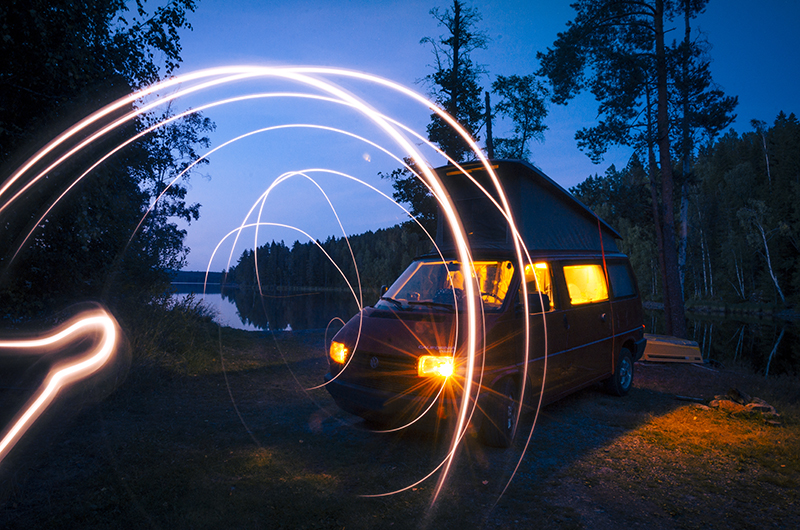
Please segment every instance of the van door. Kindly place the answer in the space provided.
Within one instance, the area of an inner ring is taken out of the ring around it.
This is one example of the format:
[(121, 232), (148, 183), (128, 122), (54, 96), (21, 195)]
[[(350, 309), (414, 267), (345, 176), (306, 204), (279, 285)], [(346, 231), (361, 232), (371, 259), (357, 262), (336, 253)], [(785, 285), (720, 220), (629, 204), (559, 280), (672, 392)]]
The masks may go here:
[[(541, 388), (542, 378), (545, 377), (545, 391), (548, 396), (559, 395), (568, 381), (565, 377), (565, 359), (564, 355), (567, 345), (566, 330), (561, 322), (563, 311), (554, 283), (551, 263), (540, 261), (526, 266), (522, 281), (526, 282), (529, 301), (528, 321), (530, 328), (529, 368), (528, 377), (531, 383), (529, 389), (536, 393), (536, 399)], [(522, 283), (517, 296), (516, 310), (519, 320), (519, 344), (518, 351), (524, 351), (525, 339), (523, 316), (524, 312)], [(545, 365), (545, 348), (547, 356), (547, 364)]]
[(596, 262), (578, 262), (564, 265), (562, 269), (569, 309), (565, 313), (564, 319), (567, 332), (567, 356), (572, 387), (579, 386), (593, 380), (602, 379), (613, 372), (613, 347), (609, 293), (602, 263)]

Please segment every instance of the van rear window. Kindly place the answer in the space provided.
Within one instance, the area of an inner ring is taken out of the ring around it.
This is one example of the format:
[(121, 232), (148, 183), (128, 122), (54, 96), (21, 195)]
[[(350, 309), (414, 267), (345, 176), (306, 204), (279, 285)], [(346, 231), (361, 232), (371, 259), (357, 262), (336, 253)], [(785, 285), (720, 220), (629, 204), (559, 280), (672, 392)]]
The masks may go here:
[(570, 301), (572, 305), (580, 305), (595, 302), (603, 301), (608, 299), (608, 291), (602, 267), (597, 264), (587, 264), (583, 265), (572, 265), (563, 267), (565, 280), (567, 284)]
[(636, 295), (636, 289), (630, 268), (623, 262), (618, 264), (610, 264), (608, 267), (609, 282), (615, 299), (622, 298), (632, 297)]

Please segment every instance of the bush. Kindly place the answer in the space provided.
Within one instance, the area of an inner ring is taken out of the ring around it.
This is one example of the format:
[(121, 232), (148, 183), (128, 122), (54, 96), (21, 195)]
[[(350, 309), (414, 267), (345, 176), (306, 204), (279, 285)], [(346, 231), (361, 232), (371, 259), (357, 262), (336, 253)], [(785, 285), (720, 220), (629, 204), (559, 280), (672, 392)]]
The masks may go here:
[(218, 325), (214, 321), (215, 312), (192, 294), (179, 299), (170, 294), (162, 294), (140, 304), (126, 304), (120, 309), (118, 318), (129, 339), (133, 365), (156, 364), (169, 369), (185, 373), (194, 373), (206, 367), (214, 357), (218, 349), (217, 339)]

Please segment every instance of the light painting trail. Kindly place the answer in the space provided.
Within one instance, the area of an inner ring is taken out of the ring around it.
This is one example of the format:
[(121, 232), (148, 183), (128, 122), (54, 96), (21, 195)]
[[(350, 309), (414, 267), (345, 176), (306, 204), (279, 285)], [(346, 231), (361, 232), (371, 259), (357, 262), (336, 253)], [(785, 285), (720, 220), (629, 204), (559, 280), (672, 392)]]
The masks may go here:
[(62, 365), (56, 366), (47, 376), (35, 394), (24, 407), (20, 416), (15, 419), (0, 441), (0, 463), (26, 432), (56, 398), (65, 387), (95, 374), (112, 359), (118, 339), (116, 322), (112, 316), (103, 309), (82, 313), (60, 330), (41, 338), (9, 340), (0, 340), (0, 352), (14, 350), (32, 355), (42, 355), (48, 352), (63, 350), (68, 345), (82, 338), (100, 335), (100, 339), (94, 347), (78, 358)]
[[(501, 183), (479, 146), (455, 120), (425, 97), (397, 83), (365, 73), (333, 68), (299, 67), (228, 66), (198, 71), (173, 78), (121, 99), (84, 119), (54, 140), (11, 175), (0, 191), (0, 213), (6, 211), (22, 195), (69, 160), (127, 123), (153, 110), (190, 95), (197, 97), (206, 90), (243, 81), (272, 80), (289, 81), (321, 93), (272, 92), (251, 94), (210, 102), (162, 121), (111, 149), (71, 184), (63, 194), (50, 204), (42, 218), (81, 180), (112, 155), (142, 136), (187, 114), (238, 102), (281, 97), (315, 100), (348, 107), (372, 124), (392, 141), (399, 155), (378, 143), (351, 132), (317, 124), (280, 124), (252, 131), (225, 142), (196, 160), (175, 178), (174, 183), (201, 161), (216, 151), (246, 137), (265, 132), (291, 128), (320, 129), (350, 137), (373, 146), (410, 170), (404, 159), (408, 159), (421, 173), (417, 175), (434, 196), (453, 235), (458, 260), (469, 270), (475, 271), (467, 237), (451, 199), (418, 145), (431, 149), (439, 156), (445, 155), (424, 138), (399, 122), (375, 110), (364, 101), (328, 80), (332, 78), (343, 78), (384, 88), (439, 116), (461, 136), (484, 167), (496, 191), (499, 202), (486, 190), (479, 186), (481, 192), (488, 197), (508, 222), (515, 249), (517, 265), (521, 271), (531, 260), (514, 222), (510, 207)], [(465, 283), (467, 330), (456, 330), (454, 341), (458, 344), (461, 332), (466, 336), (464, 358), (456, 359), (463, 372), (447, 378), (458, 382), (460, 395), (453, 438), (441, 463), (415, 485), (440, 472), (432, 501), (436, 501), (446, 482), (456, 454), (476, 410), (478, 398), (482, 391), (483, 359), (478, 350), (485, 344), (485, 337), (480, 336), (482, 312), (474, 280)], [(94, 372), (111, 356), (116, 336), (112, 319), (104, 321), (102, 316), (96, 315), (79, 321), (68, 329), (75, 330), (88, 326), (102, 326), (105, 332), (101, 347), (91, 358), (61, 369), (48, 378), (46, 387), (4, 438), (0, 451), (0, 460), (65, 385)], [(254, 243), (257, 249), (259, 227), (282, 227), (300, 232), (316, 243), (316, 239), (298, 227), (263, 220), (267, 197), (282, 181), (297, 176), (304, 177), (314, 183), (329, 205), (345, 238), (347, 234), (334, 205), (320, 185), (308, 173), (325, 172), (361, 183), (389, 200), (388, 196), (362, 180), (338, 171), (318, 168), (297, 170), (280, 175), (254, 203), (241, 225), (224, 236), (211, 255), (206, 273), (211, 270), (212, 262), (224, 240), (233, 239), (228, 264), (229, 269), (237, 241), (245, 228), (255, 230)], [(104, 118), (137, 102), (145, 103), (95, 131), (90, 128)], [(361, 310), (363, 306), (360, 280), (356, 271), (356, 287), (349, 282), (339, 266), (334, 262)], [(531, 338), (529, 321), (525, 318), (524, 347), (524, 366), (528, 366)], [(521, 415), (528, 370), (523, 370), (517, 415)], [(527, 285), (522, 281), (524, 312), (529, 313)], [(543, 386), (547, 371), (546, 326), (543, 336), (545, 343)], [(448, 160), (477, 186), (477, 182), (453, 160)], [(540, 393), (531, 434), (535, 427), (542, 401)], [(437, 402), (446, 387), (444, 382), (430, 404)], [(414, 485), (379, 495), (388, 495), (409, 489)], [(248, 220), (257, 208), (259, 213), (254, 221)], [(19, 188), (10, 197), (4, 198), (15, 186)], [(160, 96), (167, 89), (175, 90), (170, 95)], [(24, 239), (30, 238), (35, 233), (35, 227)], [(141, 221), (130, 238), (143, 226)], [(530, 434), (524, 448), (530, 443)]]

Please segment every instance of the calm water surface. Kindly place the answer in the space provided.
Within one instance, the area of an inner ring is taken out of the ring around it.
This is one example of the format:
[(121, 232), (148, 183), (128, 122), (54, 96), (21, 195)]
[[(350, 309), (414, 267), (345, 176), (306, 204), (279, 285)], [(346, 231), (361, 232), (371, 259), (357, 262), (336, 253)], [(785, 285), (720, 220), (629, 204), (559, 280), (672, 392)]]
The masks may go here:
[[(266, 330), (273, 331), (290, 329), (295, 330), (325, 329), (332, 322), (339, 328), (345, 322), (358, 312), (358, 305), (349, 291), (264, 292), (262, 297), (257, 291), (241, 289), (226, 289), (221, 292), (218, 285), (210, 287), (202, 295), (202, 285), (186, 284), (178, 287), (178, 296), (194, 293), (195, 297), (200, 298), (217, 313), (217, 321), (222, 324), (239, 329), (250, 330)], [(364, 292), (364, 305), (370, 305), (379, 299), (377, 292)]]

